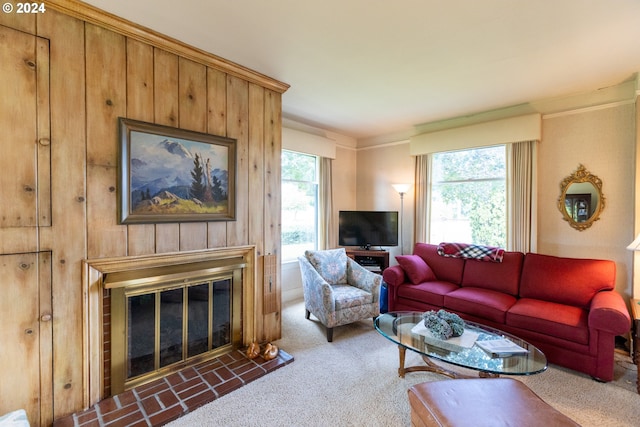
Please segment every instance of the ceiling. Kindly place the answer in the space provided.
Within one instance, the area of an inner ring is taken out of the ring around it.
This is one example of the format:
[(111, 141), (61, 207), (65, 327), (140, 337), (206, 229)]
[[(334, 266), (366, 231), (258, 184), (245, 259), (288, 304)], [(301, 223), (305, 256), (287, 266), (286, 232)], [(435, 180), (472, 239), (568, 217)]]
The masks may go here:
[(283, 117), (362, 140), (411, 130), (423, 124), (544, 99), (590, 91), (619, 84), (632, 78), (640, 69), (640, 0), (482, 0), (179, 0), (132, 0), (128, 1), (88, 0), (89, 4), (276, 79), (292, 86), (283, 96)]

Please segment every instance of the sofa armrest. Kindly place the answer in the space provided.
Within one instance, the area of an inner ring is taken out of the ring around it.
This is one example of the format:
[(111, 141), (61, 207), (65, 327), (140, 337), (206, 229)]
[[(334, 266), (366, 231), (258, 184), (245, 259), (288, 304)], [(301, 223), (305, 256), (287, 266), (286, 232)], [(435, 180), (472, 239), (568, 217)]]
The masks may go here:
[(590, 307), (588, 321), (589, 327), (609, 332), (615, 335), (622, 335), (629, 331), (631, 327), (631, 320), (629, 312), (625, 303), (622, 297), (618, 292), (612, 290), (610, 291), (601, 291), (595, 294)]
[(387, 268), (383, 271), (383, 279), (386, 284), (392, 286), (399, 286), (407, 281), (407, 277), (403, 269), (399, 265), (395, 265)]

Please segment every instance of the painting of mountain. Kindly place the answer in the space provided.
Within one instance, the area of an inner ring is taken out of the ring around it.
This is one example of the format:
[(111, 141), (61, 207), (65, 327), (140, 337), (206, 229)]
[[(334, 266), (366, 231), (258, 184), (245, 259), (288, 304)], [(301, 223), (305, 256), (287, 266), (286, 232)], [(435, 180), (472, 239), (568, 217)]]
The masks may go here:
[[(218, 217), (229, 219), (232, 215), (233, 202), (232, 198), (235, 161), (235, 140), (171, 128), (163, 127), (163, 132), (155, 132), (155, 125), (125, 119), (121, 119), (121, 124), (126, 130), (123, 153), (129, 154), (121, 160), (129, 166), (123, 169), (128, 175), (123, 183), (128, 184), (127, 198), (123, 204), (127, 206), (126, 216), (137, 218), (139, 223), (148, 219), (155, 221), (214, 220)], [(213, 142), (203, 141), (205, 137), (214, 138)]]

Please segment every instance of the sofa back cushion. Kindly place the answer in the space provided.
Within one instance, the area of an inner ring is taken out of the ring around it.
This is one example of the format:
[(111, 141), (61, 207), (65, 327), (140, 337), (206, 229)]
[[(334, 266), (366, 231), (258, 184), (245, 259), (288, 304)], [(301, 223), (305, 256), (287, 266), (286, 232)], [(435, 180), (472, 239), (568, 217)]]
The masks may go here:
[(592, 299), (597, 292), (604, 290), (612, 290), (615, 286), (616, 267), (614, 261), (606, 260), (582, 259), (558, 257), (531, 253), (527, 253), (524, 261), (520, 289), (520, 296), (576, 306), (588, 309)]
[(470, 259), (465, 262), (463, 277), (461, 285), (464, 287), (475, 287), (493, 290), (515, 296), (518, 295), (520, 280), (524, 258), (524, 254), (520, 252), (504, 252), (503, 258), (502, 262), (490, 262)]
[(437, 245), (435, 245), (424, 243), (416, 243), (414, 250), (414, 255), (420, 256), (427, 264), (433, 272), (438, 280), (448, 281), (458, 285), (461, 283), (464, 266), (464, 259), (444, 257), (437, 254)]

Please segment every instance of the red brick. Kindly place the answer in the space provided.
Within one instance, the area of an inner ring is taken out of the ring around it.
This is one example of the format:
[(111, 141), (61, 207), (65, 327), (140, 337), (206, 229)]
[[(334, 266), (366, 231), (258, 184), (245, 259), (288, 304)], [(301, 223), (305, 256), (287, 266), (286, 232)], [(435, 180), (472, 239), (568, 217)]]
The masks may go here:
[(175, 406), (168, 408), (163, 411), (159, 413), (149, 417), (149, 420), (153, 426), (162, 425), (174, 420), (185, 414), (185, 411), (181, 405), (175, 405)]
[(128, 417), (132, 414), (138, 414), (137, 418), (142, 418), (142, 414), (139, 406), (136, 401), (136, 404), (132, 404), (122, 408), (109, 412), (102, 413), (102, 419), (105, 424), (113, 422), (113, 421), (124, 417)]
[(214, 389), (219, 396), (222, 396), (231, 392), (241, 387), (243, 384), (241, 380), (237, 378), (233, 378), (232, 380), (225, 382), (214, 388)]
[(162, 379), (151, 382), (148, 384), (140, 386), (135, 389), (137, 393), (140, 398), (144, 398), (154, 394), (160, 393), (170, 388), (170, 385)]
[(200, 377), (195, 377), (193, 378), (180, 384), (178, 384), (172, 387), (173, 391), (179, 394), (185, 390), (189, 389), (200, 384), (202, 384), (202, 381)]
[(108, 426), (110, 425), (115, 427), (126, 426), (138, 426), (147, 425), (146, 421), (142, 413), (138, 410), (131, 413), (127, 414), (120, 417), (107, 420), (103, 418), (104, 420), (104, 426)]
[(92, 421), (97, 420), (97, 414), (95, 408), (94, 409), (90, 409), (82, 413), (78, 414), (77, 413), (76, 420), (78, 425), (84, 425), (84, 424)]
[(190, 397), (198, 394), (203, 392), (204, 391), (209, 389), (208, 385), (205, 383), (201, 381), (199, 381), (195, 386), (178, 392), (178, 397), (183, 401), (190, 398)]
[(203, 379), (211, 386), (216, 386), (222, 382), (223, 380), (217, 375), (213, 372), (209, 372), (202, 375)]
[(142, 406), (146, 414), (149, 416), (161, 411), (163, 409), (155, 395), (142, 400), (140, 403)]
[(179, 403), (179, 400), (172, 390), (167, 390), (157, 395), (157, 397), (161, 404), (166, 408), (171, 407)]
[(215, 370), (215, 373), (224, 381), (230, 380), (231, 379), (235, 377), (235, 375), (232, 371), (225, 367), (221, 367), (221, 368)]
[(187, 399), (185, 399), (183, 403), (186, 405), (189, 411), (195, 410), (197, 408), (216, 399), (216, 394), (210, 390), (206, 390), (205, 392), (195, 395)]

